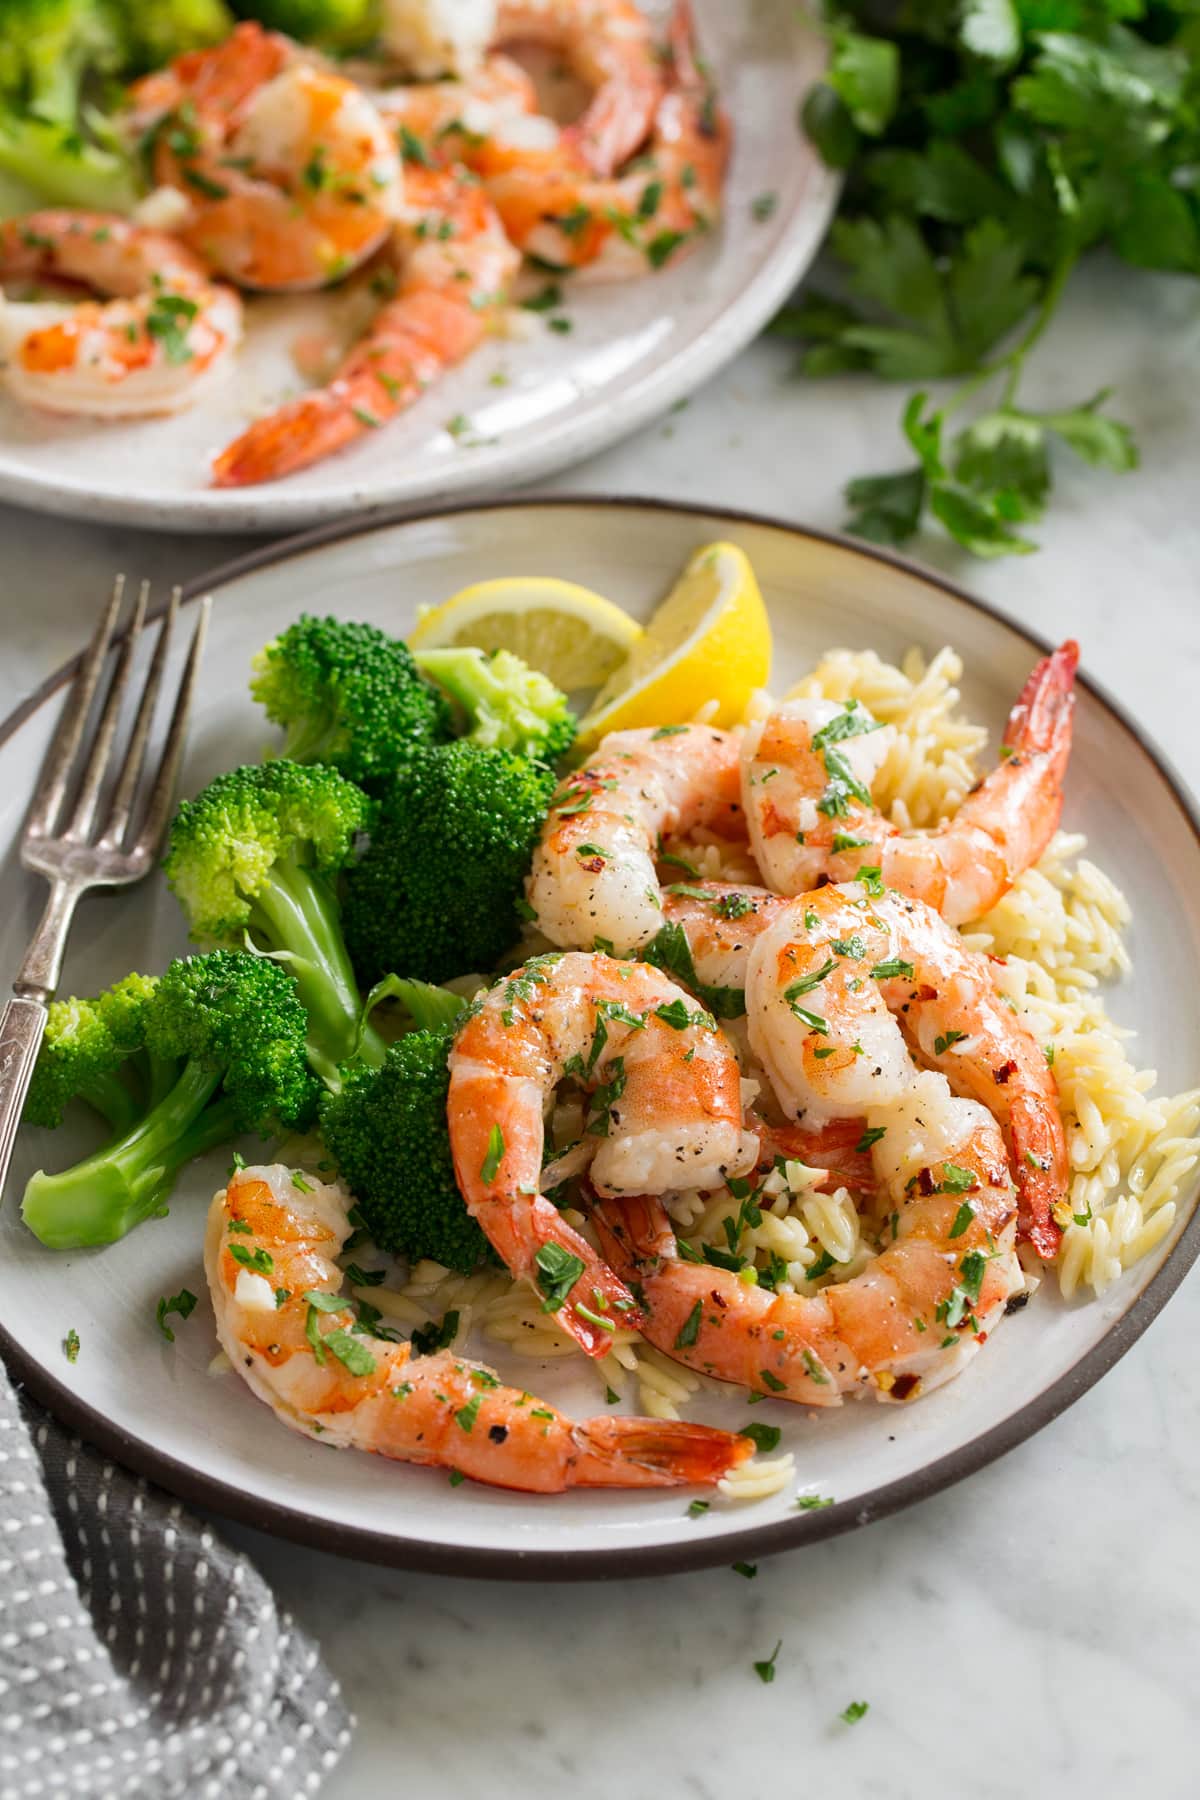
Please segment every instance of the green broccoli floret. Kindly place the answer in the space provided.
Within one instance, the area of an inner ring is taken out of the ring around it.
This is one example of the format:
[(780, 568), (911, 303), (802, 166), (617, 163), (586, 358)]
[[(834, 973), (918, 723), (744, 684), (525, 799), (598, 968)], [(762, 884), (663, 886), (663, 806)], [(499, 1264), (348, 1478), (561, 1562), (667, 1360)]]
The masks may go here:
[(221, 43), (234, 28), (234, 16), (222, 0), (111, 0), (118, 17), (123, 36), (124, 73), (133, 74), (160, 67), (185, 51)]
[(234, 0), (235, 10), (242, 16), (256, 19), (303, 42), (313, 42), (341, 51), (366, 48), (377, 35), (379, 18), (379, 0)]
[(391, 1046), (381, 1069), (357, 1067), (349, 1072), (341, 1092), (323, 1100), (320, 1121), (324, 1142), (378, 1247), (418, 1260), (426, 1256), (452, 1269), (468, 1272), (491, 1254), (486, 1239), (466, 1208), (455, 1179), (447, 1122), (449, 1030), (412, 1031)]
[(576, 737), (576, 719), (567, 706), (566, 696), (544, 675), (507, 650), (488, 653), (475, 648), (442, 648), (415, 652), (416, 665), (452, 698), (465, 718), (465, 736), (477, 744), (509, 750), (551, 763), (566, 753)]
[(375, 1029), (361, 1024), (362, 1004), (345, 942), (333, 880), (354, 853), (356, 839), (370, 824), (372, 806), (362, 791), (331, 768), (278, 761), (235, 769), (214, 779), (195, 799), (181, 803), (170, 834), (164, 869), (197, 939), (242, 946), (248, 938), (258, 950), (278, 958), (296, 982), (309, 1020), (309, 1056), (314, 1071), (331, 1086), (337, 1086), (339, 1066), (355, 1056), (376, 1064), (382, 1061), (385, 1046)]
[(325, 762), (357, 782), (374, 783), (392, 775), (415, 747), (450, 737), (450, 710), (438, 690), (423, 680), (406, 645), (370, 625), (304, 615), (255, 656), (251, 691), (272, 721), (287, 731), (283, 755), (298, 763)]
[(139, 1116), (139, 1095), (123, 1067), (144, 1047), (146, 1009), (155, 985), (151, 979), (132, 974), (106, 994), (93, 998), (72, 997), (53, 1001), (48, 1008), (48, 1019), (23, 1114), (26, 1123), (57, 1129), (71, 1100), (79, 1098), (101, 1115), (115, 1134), (127, 1130)]
[(112, 1142), (74, 1166), (56, 1174), (36, 1173), (26, 1187), (22, 1209), (26, 1224), (51, 1249), (95, 1246), (119, 1239), (142, 1220), (164, 1213), (179, 1169), (190, 1160), (246, 1131), (273, 1133), (310, 1124), (320, 1090), (307, 1064), (305, 1013), (290, 977), (275, 962), (236, 951), (220, 951), (172, 962), (144, 1006), (144, 1037), (147, 1056), (157, 1069), (171, 1071), (161, 1099), (136, 1115)]
[(125, 55), (117, 8), (100, 0), (5, 0), (0, 7), (0, 174), (13, 184), (9, 198), (21, 206), (45, 201), (88, 209), (130, 210), (140, 190), (130, 156), (91, 102), (92, 89), (118, 71)]
[(488, 970), (519, 935), (517, 903), (555, 780), (546, 767), (509, 752), (461, 741), (416, 752), (383, 792), (368, 851), (346, 876), (343, 909), (347, 943), (360, 979), (369, 986), (393, 969), (436, 983), (467, 970)]

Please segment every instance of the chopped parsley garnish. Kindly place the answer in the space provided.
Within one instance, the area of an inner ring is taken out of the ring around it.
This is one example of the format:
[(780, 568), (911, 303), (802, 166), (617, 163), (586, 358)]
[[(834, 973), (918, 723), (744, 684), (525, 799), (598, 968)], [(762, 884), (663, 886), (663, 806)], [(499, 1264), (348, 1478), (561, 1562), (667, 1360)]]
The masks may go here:
[(874, 897), (881, 897), (885, 891), (881, 876), (881, 868), (877, 866), (863, 866), (856, 872), (855, 879), (864, 885), (869, 896)]
[(552, 1241), (541, 1246), (534, 1259), (537, 1270), (536, 1285), (543, 1296), (542, 1311), (547, 1313), (559, 1310), (566, 1302), (571, 1291), (584, 1272), (586, 1266), (582, 1259)]
[(752, 1666), (761, 1681), (768, 1685), (775, 1681), (777, 1659), (782, 1647), (782, 1638), (776, 1644), (769, 1658), (763, 1660), (755, 1661)]
[(941, 1056), (954, 1044), (964, 1039), (967, 1034), (956, 1030), (951, 1030), (935, 1038), (935, 1055)]
[(344, 1271), (346, 1279), (352, 1287), (372, 1287), (382, 1285), (386, 1278), (386, 1271), (381, 1269), (365, 1270), (355, 1263), (350, 1263)]
[(506, 1149), (502, 1128), (497, 1124), (492, 1124), (489, 1134), (486, 1154), (481, 1167), (481, 1179), (490, 1185), (495, 1179)]
[(813, 1032), (827, 1035), (829, 1030), (827, 1020), (820, 1015), (795, 1003), (795, 994), (797, 986), (804, 991), (800, 984), (794, 984), (785, 990), (784, 997), (794, 1015)]
[(401, 124), (398, 135), (401, 153), (404, 160), (428, 168), (433, 166), (427, 151), (419, 139), (407, 125)]
[[(764, 1368), (759, 1371), (763, 1385), (772, 1392), (778, 1393), (786, 1391), (786, 1383), (780, 1379), (771, 1371)], [(813, 1377), (824, 1383), (828, 1379), (823, 1375)], [(806, 1362), (811, 1356), (811, 1352), (805, 1351)]]
[(199, 309), (197, 302), (182, 295), (160, 292), (155, 297), (145, 320), (147, 333), (161, 344), (167, 362), (173, 365), (180, 365), (192, 359), (193, 353), (187, 342), (188, 333)]
[(947, 1162), (942, 1165), (942, 1176), (937, 1191), (951, 1194), (964, 1193), (979, 1186), (978, 1178), (972, 1170)]
[(950, 1240), (959, 1237), (968, 1229), (975, 1216), (974, 1207), (968, 1202), (964, 1201), (957, 1210), (948, 1234)]
[(757, 222), (766, 222), (774, 215), (778, 202), (778, 197), (776, 193), (768, 191), (756, 196), (751, 203), (751, 212), (753, 219)]
[(651, 742), (687, 732), (692, 728), (687, 724), (663, 725), (651, 733)]
[(874, 966), (870, 971), (872, 978), (879, 979), (888, 979), (897, 977), (911, 979), (914, 974), (914, 965), (898, 957), (886, 960)]
[(789, 985), (785, 992), (785, 998), (790, 1006), (795, 999), (812, 991), (827, 979), (837, 968), (836, 958), (830, 958), (818, 969)]
[(74, 1327), (68, 1329), (62, 1342), (63, 1352), (68, 1362), (74, 1364), (78, 1359), (80, 1348), (80, 1338)]
[(851, 1701), (839, 1715), (840, 1719), (847, 1724), (854, 1724), (863, 1718), (869, 1710), (869, 1703), (865, 1701)]
[(804, 1495), (798, 1497), (795, 1503), (798, 1510), (806, 1511), (817, 1510), (832, 1506), (834, 1502), (833, 1498), (814, 1495)]
[(674, 1348), (683, 1349), (692, 1347), (697, 1343), (702, 1319), (703, 1304), (698, 1298), (680, 1329), (674, 1343)]
[(805, 1348), (803, 1352), (803, 1360), (807, 1371), (811, 1379), (818, 1385), (829, 1385), (829, 1378), (818, 1360), (810, 1349)]
[(274, 1261), (270, 1253), (260, 1246), (252, 1251), (242, 1244), (228, 1244), (229, 1253), (236, 1262), (253, 1272), (266, 1275), (274, 1271)]
[[(860, 935), (856, 933), (848, 939), (838, 939), (833, 941), (830, 946), (835, 955), (853, 960), (861, 960), (865, 954), (865, 945)], [(811, 915), (814, 923), (816, 922), (815, 915)], [(806, 916), (806, 925), (810, 922)]]
[(711, 1502), (701, 1499), (692, 1500), (687, 1509), (687, 1516), (691, 1518), (699, 1518), (710, 1509)]
[(856, 1153), (866, 1153), (886, 1135), (886, 1127), (866, 1128), (854, 1147)]
[(466, 1476), (462, 1471), (455, 1469), (450, 1471), (448, 1478), (449, 1486), (456, 1487), (462, 1484), (466, 1480)]
[(752, 1579), (758, 1576), (758, 1564), (743, 1562), (735, 1562), (731, 1567), (732, 1571), (747, 1579)]
[(458, 1310), (448, 1310), (440, 1321), (433, 1322), (413, 1330), (410, 1341), (416, 1355), (432, 1355), (452, 1344), (459, 1330), (460, 1316)]
[(739, 1428), (738, 1435), (751, 1439), (760, 1453), (769, 1454), (778, 1448), (782, 1434), (780, 1428), (756, 1421), (752, 1421)]
[(832, 850), (836, 853), (867, 847), (871, 844), (872, 840), (868, 837), (858, 837), (842, 832), (834, 832), (832, 839)]
[(173, 1312), (182, 1320), (186, 1320), (198, 1304), (197, 1296), (189, 1290), (182, 1288), (179, 1293), (169, 1298), (164, 1296), (159, 1299), (156, 1309), (156, 1322), (165, 1339), (170, 1342), (176, 1341), (174, 1331), (166, 1322), (167, 1316)]
[(706, 1009), (717, 1018), (735, 1018), (745, 1014), (745, 989), (705, 984), (699, 980), (685, 930), (677, 921), (663, 924), (653, 941), (642, 951), (643, 959), (675, 978), (697, 996)]
[(464, 1432), (471, 1433), (482, 1403), (482, 1394), (476, 1394), (462, 1407), (455, 1412), (455, 1420)]

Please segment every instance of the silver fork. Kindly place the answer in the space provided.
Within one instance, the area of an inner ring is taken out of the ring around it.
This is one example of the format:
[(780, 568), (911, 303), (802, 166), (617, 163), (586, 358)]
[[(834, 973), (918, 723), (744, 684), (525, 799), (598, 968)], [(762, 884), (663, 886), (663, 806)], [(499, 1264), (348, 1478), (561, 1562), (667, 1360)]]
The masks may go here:
[(6, 1179), (16, 1133), (46, 1023), (48, 1003), (57, 989), (69, 929), (80, 897), (94, 888), (116, 888), (138, 883), (152, 868), (167, 827), (211, 601), (203, 599), (158, 765), (144, 778), (146, 753), (180, 599), (180, 589), (174, 589), (161, 626), (119, 774), (103, 809), (101, 792), (112, 755), (135, 651), (145, 623), (150, 584), (142, 582), (93, 733), (83, 746), (91, 706), (101, 682), (123, 600), (125, 578), (119, 575), (65, 701), (26, 820), (20, 855), (24, 867), (47, 878), (50, 898), (0, 1019), (0, 1193)]

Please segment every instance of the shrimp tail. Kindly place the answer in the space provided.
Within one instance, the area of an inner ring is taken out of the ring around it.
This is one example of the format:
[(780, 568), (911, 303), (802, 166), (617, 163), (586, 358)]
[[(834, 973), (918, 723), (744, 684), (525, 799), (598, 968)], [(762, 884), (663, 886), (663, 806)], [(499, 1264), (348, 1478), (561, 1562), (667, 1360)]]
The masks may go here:
[(830, 1119), (820, 1129), (807, 1129), (791, 1122), (780, 1125), (760, 1123), (760, 1143), (759, 1170), (769, 1170), (780, 1156), (827, 1172), (835, 1186), (843, 1186), (860, 1195), (873, 1195), (878, 1185), (870, 1153), (870, 1139), (865, 1118)]
[(668, 1487), (715, 1484), (754, 1453), (752, 1440), (712, 1427), (682, 1422), (617, 1416), (576, 1424), (571, 1435), (577, 1455), (570, 1474), (571, 1485), (585, 1487)]
[(1056, 786), (1061, 784), (1070, 754), (1074, 705), (1074, 680), (1079, 657), (1079, 644), (1074, 640), (1068, 640), (1033, 669), (1010, 713), (1003, 741), (1013, 755), (1035, 754), (1048, 758), (1049, 771)]
[(256, 422), (217, 455), (212, 464), (212, 484), (217, 487), (241, 487), (279, 479), (335, 451), (360, 436), (365, 427), (329, 390), (308, 393)]
[(590, 1217), (608, 1262), (629, 1281), (676, 1256), (676, 1241), (672, 1225), (663, 1202), (657, 1196), (639, 1195), (597, 1198), (592, 1201)]
[(564, 1220), (553, 1205), (541, 1195), (532, 1199), (527, 1220), (503, 1206), (492, 1205), (475, 1213), (497, 1252), (511, 1269), (527, 1270), (530, 1259), (530, 1243), (536, 1243), (539, 1252), (551, 1244), (582, 1265), (582, 1271), (560, 1306), (552, 1312), (557, 1324), (588, 1356), (601, 1357), (609, 1352), (617, 1326), (639, 1329), (645, 1321), (643, 1313), (619, 1275), (592, 1248), (590, 1244)]
[(1062, 1124), (1040, 1096), (1031, 1094), (1014, 1096), (1009, 1121), (1019, 1205), (1018, 1235), (1021, 1240), (1030, 1242), (1043, 1260), (1052, 1261), (1059, 1251), (1062, 1233), (1054, 1215), (1066, 1198), (1058, 1172), (1062, 1165)]

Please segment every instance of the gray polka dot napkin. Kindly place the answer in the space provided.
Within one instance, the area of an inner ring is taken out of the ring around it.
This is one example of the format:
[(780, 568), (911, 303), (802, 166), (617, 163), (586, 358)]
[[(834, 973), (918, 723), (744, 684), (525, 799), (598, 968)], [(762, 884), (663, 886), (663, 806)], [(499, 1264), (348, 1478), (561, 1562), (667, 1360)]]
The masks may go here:
[(315, 1647), (280, 1609), (254, 1567), (172, 1499), (80, 1443), (12, 1387), (0, 1368), (0, 1800), (69, 1795), (101, 1800), (281, 1800), (315, 1793), (349, 1741), (351, 1718)]

